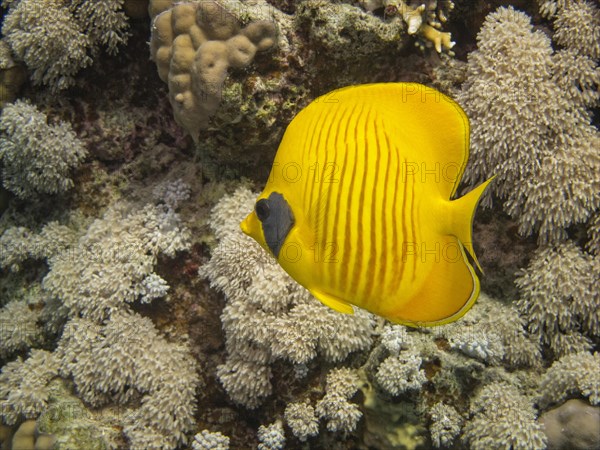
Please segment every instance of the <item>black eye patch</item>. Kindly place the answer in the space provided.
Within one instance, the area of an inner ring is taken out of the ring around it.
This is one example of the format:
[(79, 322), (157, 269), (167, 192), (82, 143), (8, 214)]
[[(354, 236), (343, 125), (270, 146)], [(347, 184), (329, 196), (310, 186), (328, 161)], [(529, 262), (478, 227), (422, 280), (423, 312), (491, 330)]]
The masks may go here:
[(268, 219), (270, 212), (269, 201), (265, 199), (261, 199), (256, 203), (255, 208), (255, 209), (257, 216), (261, 222), (263, 222)]
[(276, 258), (278, 257), (284, 241), (289, 233), (295, 222), (293, 213), (289, 205), (281, 193), (274, 192), (266, 199), (262, 199), (257, 202), (255, 206), (255, 211), (258, 218), (261, 222), (266, 243)]

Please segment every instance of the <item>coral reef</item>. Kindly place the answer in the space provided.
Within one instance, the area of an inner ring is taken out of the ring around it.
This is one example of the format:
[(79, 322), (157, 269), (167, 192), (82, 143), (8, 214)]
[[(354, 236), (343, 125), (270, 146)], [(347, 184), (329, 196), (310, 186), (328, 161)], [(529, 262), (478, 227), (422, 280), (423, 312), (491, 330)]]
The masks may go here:
[(432, 441), (435, 447), (438, 448), (450, 447), (454, 442), (460, 433), (463, 422), (463, 418), (453, 407), (440, 402), (438, 402), (431, 408), (430, 413), (432, 424), (430, 428)]
[(166, 293), (168, 286), (152, 271), (159, 254), (172, 256), (188, 247), (190, 237), (188, 229), (180, 226), (178, 215), (166, 205), (149, 205), (137, 210), (127, 203), (120, 203), (114, 205), (105, 212), (104, 217), (93, 222), (74, 247), (57, 255), (49, 261), (50, 271), (43, 281), (43, 287), (49, 294), (60, 299), (74, 317), (79, 314), (92, 320), (101, 321), (109, 317), (112, 311), (125, 308), (127, 303), (132, 303), (141, 297), (146, 301)]
[(0, 358), (6, 359), (9, 356), (17, 352), (27, 350), (33, 347), (37, 347), (42, 341), (42, 332), (41, 327), (37, 323), (40, 318), (40, 313), (32, 309), (24, 301), (12, 301), (4, 307), (0, 309)]
[(378, 384), (382, 389), (391, 395), (396, 396), (409, 391), (419, 391), (426, 380), (424, 371), (420, 369), (422, 361), (419, 356), (409, 352), (405, 352), (398, 356), (390, 356), (383, 361), (378, 368), (375, 377)]
[[(218, 0), (177, 2), (173, 0), (1, 0), (3, 17), (0, 56), (1, 146), (2, 184), (14, 192), (0, 188), (0, 443), (73, 450), (142, 449), (415, 448), (590, 448), (598, 445), (600, 309), (597, 282), (600, 230), (598, 170), (599, 43), (598, 6), (592, 0), (537, 0), (517, 0), (486, 2), (351, 0)], [(438, 86), (462, 102), (473, 124), (473, 154), (466, 174), (471, 183), (497, 173), (492, 208), (474, 217), (475, 236), (486, 272), (477, 304), (459, 322), (430, 329), (406, 329), (360, 311), (346, 317), (321, 305), (282, 271), (274, 260), (239, 230), (239, 222), (254, 206), (254, 189), (265, 183), (279, 139), (295, 113), (320, 94), (345, 85), (403, 80)], [(189, 120), (175, 99), (195, 100)], [(207, 72), (208, 55), (216, 65)]]
[[(540, 31), (534, 31), (529, 16), (512, 8), (501, 8), (488, 16), (477, 37), (478, 49), (469, 55), (466, 79), (457, 95), (457, 100), (471, 119), (471, 157), (465, 173), (467, 182), (477, 184), (495, 174), (496, 178), (490, 187), (492, 192), (502, 199), (507, 212), (518, 220), (520, 233), (527, 234), (537, 231), (540, 243), (557, 241), (566, 237), (566, 228), (572, 224), (587, 221), (600, 204), (600, 156), (596, 150), (600, 145), (600, 133), (590, 122), (589, 108), (598, 104), (599, 97), (600, 72), (592, 61), (584, 56), (554, 52), (547, 36)], [(565, 58), (569, 58), (568, 70), (565, 70)]]
[(524, 396), (519, 393), (516, 387), (505, 383), (498, 382), (485, 386), (473, 399), (470, 406), (471, 420), (465, 424), (463, 438), (472, 450), (476, 450), (493, 448), (502, 449), (533, 449), (544, 448), (547, 440), (541, 425), (535, 421), (535, 412), (532, 406)]
[(80, 164), (87, 154), (85, 147), (72, 130), (70, 124), (63, 122), (56, 125), (48, 125), (48, 118), (33, 105), (25, 101), (19, 101), (4, 106), (0, 119), (0, 159), (2, 163), (2, 182), (5, 188), (23, 198), (32, 198), (39, 194), (53, 194), (67, 192), (73, 185), (73, 180), (69, 178), (70, 172)]
[(51, 379), (58, 375), (59, 361), (52, 353), (42, 350), (32, 350), (28, 358), (24, 361), (20, 358), (5, 365), (0, 376), (0, 416), (5, 424), (13, 425), (25, 418), (36, 418), (46, 407), (49, 394), (47, 386)]
[(56, 439), (52, 435), (46, 434), (38, 434), (36, 428), (36, 422), (33, 420), (25, 420), (19, 427), (12, 438), (12, 444), (11, 448), (15, 450), (27, 450), (31, 449), (40, 450), (51, 450), (56, 448), (55, 443)]
[(282, 422), (279, 420), (268, 426), (260, 426), (257, 433), (260, 442), (258, 446), (258, 450), (281, 450), (285, 448), (285, 436)]
[(67, 3), (61, 0), (21, 0), (14, 2), (8, 2), (9, 9), (2, 26), (2, 34), (17, 59), (24, 62), (28, 69), (33, 83), (47, 85), (55, 92), (69, 87), (75, 83), (75, 75), (93, 62), (93, 57), (99, 53), (100, 47), (106, 47), (109, 52), (117, 53), (117, 46), (127, 41), (127, 20), (121, 9), (124, 0), (78, 0)]
[(361, 411), (355, 403), (348, 401), (357, 392), (360, 379), (353, 369), (345, 368), (331, 370), (326, 379), (326, 395), (320, 400), (317, 403), (315, 411), (319, 418), (327, 421), (327, 430), (334, 432), (341, 431), (346, 432), (350, 432), (355, 429), (362, 415)]
[(287, 424), (290, 428), (294, 436), (304, 443), (309, 437), (317, 436), (319, 430), (319, 426), (314, 407), (306, 402), (300, 402), (298, 403), (291, 403), (286, 406), (284, 416)]
[(195, 435), (192, 445), (193, 450), (229, 450), (229, 445), (230, 439), (219, 432), (211, 432), (207, 430), (204, 430), (199, 433)]
[(372, 317), (363, 311), (351, 316), (341, 315), (320, 303), (286, 274), (276, 262), (254, 241), (242, 233), (239, 223), (253, 207), (256, 195), (246, 188), (241, 187), (233, 195), (222, 198), (212, 213), (211, 225), (220, 244), (214, 250), (209, 263), (200, 268), (200, 275), (209, 278), (211, 286), (223, 292), (227, 301), (221, 318), (226, 337), (227, 361), (217, 369), (219, 379), (232, 399), (237, 403), (255, 409), (271, 392), (271, 363), (279, 359), (298, 364), (307, 363), (319, 355), (331, 362), (341, 361), (352, 352), (369, 348), (373, 323)]
[(597, 281), (597, 273), (598, 257), (593, 257), (583, 252), (571, 240), (559, 245), (540, 248), (533, 256), (529, 266), (523, 270), (515, 281), (521, 292), (521, 297), (517, 304), (523, 317), (527, 319), (529, 332), (559, 356), (591, 349), (593, 339), (600, 336), (600, 292)]
[(45, 259), (47, 260), (70, 247), (74, 245), (77, 239), (77, 234), (73, 228), (61, 224), (56, 221), (52, 221), (44, 225), (41, 231), (37, 233), (25, 227), (11, 227), (6, 229), (0, 237), (0, 247), (2, 251), (0, 254), (0, 268), (17, 272), (25, 261), (33, 259)]
[(117, 311), (112, 313), (108, 321), (99, 327), (95, 322), (81, 318), (72, 319), (66, 326), (56, 354), (61, 359), (60, 372), (63, 377), (73, 379), (79, 396), (88, 403), (96, 407), (111, 403), (124, 405), (136, 398), (142, 405), (130, 411), (124, 419), (124, 433), (129, 439), (133, 448), (173, 448), (180, 442), (185, 441), (185, 433), (193, 428), (195, 408), (194, 396), (199, 380), (196, 373), (195, 362), (189, 358), (189, 350), (186, 346), (166, 342), (148, 318), (125, 312)]
[(23, 83), (26, 79), (26, 71), (21, 65), (15, 62), (11, 54), (10, 48), (4, 39), (0, 39), (0, 111), (6, 104), (14, 101)]
[(570, 395), (577, 394), (588, 398), (589, 402), (593, 405), (600, 405), (600, 372), (598, 369), (600, 366), (600, 353), (597, 352), (593, 354), (585, 352), (565, 356), (554, 362), (544, 375), (540, 384), (540, 401), (542, 405), (547, 405), (564, 401)]
[(575, 50), (580, 54), (584, 55), (596, 60), (600, 60), (600, 10), (597, 5), (592, 2), (585, 0), (549, 0), (541, 2), (540, 7), (540, 13), (547, 18), (554, 19), (554, 25), (556, 29), (554, 38), (558, 44), (567, 48)]
[(198, 142), (200, 130), (208, 127), (208, 118), (215, 113), (221, 100), (223, 84), (229, 67), (240, 68), (248, 66), (252, 61), (256, 52), (267, 50), (275, 45), (276, 31), (273, 23), (265, 20), (252, 22), (241, 30), (235, 17), (216, 1), (205, 1), (193, 3), (179, 3), (162, 12), (153, 19), (150, 47), (152, 59), (157, 63), (159, 76), (169, 86), (169, 98), (177, 122), (190, 133), (194, 140)]
[(386, 17), (390, 17), (399, 16), (405, 24), (407, 28), (406, 32), (410, 35), (419, 34), (425, 39), (432, 43), (438, 53), (442, 53), (442, 49), (448, 51), (456, 44), (451, 41), (451, 34), (438, 31), (448, 19), (449, 13), (454, 8), (454, 4), (451, 0), (439, 1), (427, 1), (415, 7), (411, 2), (408, 3), (401, 0), (360, 0), (359, 2), (367, 11), (373, 11), (383, 8)]

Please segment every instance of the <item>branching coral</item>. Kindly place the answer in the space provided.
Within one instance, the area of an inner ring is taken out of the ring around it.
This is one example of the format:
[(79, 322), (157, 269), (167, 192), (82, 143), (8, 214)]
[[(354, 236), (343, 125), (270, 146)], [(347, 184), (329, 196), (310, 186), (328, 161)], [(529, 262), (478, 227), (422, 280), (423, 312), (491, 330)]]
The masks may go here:
[[(497, 175), (490, 188), (495, 194), (504, 199), (507, 212), (518, 219), (520, 232), (526, 235), (538, 230), (540, 242), (556, 241), (566, 236), (565, 228), (574, 223), (585, 222), (600, 205), (600, 132), (590, 124), (591, 115), (587, 109), (598, 102), (597, 88), (600, 83), (600, 72), (590, 60), (582, 56), (575, 57), (553, 52), (550, 40), (540, 31), (534, 31), (528, 16), (511, 8), (501, 8), (488, 16), (477, 38), (478, 49), (469, 55), (467, 78), (456, 98), (471, 118), (471, 156), (466, 172), (466, 181), (477, 184), (493, 175)], [(569, 58), (575, 66), (565, 71), (565, 58)]]
[(67, 88), (74, 83), (74, 77), (79, 71), (92, 63), (92, 55), (97, 54), (100, 46), (106, 46), (110, 52), (115, 53), (117, 45), (126, 42), (127, 37), (126, 30), (128, 26), (125, 15), (121, 10), (123, 0), (79, 0), (68, 2), (61, 0), (21, 0), (17, 2), (11, 2), (9, 11), (2, 26), (2, 33), (17, 58), (25, 63), (31, 73), (32, 80), (36, 85), (45, 84), (55, 91)]
[(506, 383), (496, 382), (486, 386), (472, 399), (470, 409), (471, 419), (465, 424), (463, 438), (472, 450), (502, 449), (509, 450), (532, 450), (545, 448), (546, 438), (541, 425), (535, 421), (536, 415), (532, 404), (513, 386)]
[(515, 282), (521, 291), (521, 298), (517, 304), (523, 315), (527, 319), (530, 332), (559, 356), (591, 349), (591, 339), (600, 335), (600, 293), (597, 281), (597, 258), (584, 253), (571, 240), (556, 246), (545, 247), (536, 251), (528, 267), (523, 270)]
[(230, 441), (229, 437), (225, 436), (219, 432), (211, 432), (207, 430), (204, 430), (197, 434), (196, 434), (192, 443), (192, 450), (228, 450)]
[(171, 209), (163, 205), (148, 205), (142, 209), (135, 210), (128, 204), (115, 204), (107, 211), (102, 219), (96, 219), (73, 248), (58, 254), (50, 260), (50, 271), (43, 281), (44, 289), (50, 294), (60, 299), (63, 304), (68, 307), (72, 315), (80, 314), (85, 317), (100, 321), (108, 317), (113, 310), (125, 308), (127, 303), (131, 303), (141, 298), (146, 301), (166, 293), (167, 289), (166, 283), (152, 272), (159, 254), (174, 256), (177, 251), (184, 250), (189, 244), (189, 231), (180, 225), (178, 215)]
[(3, 163), (2, 180), (4, 187), (22, 198), (32, 198), (41, 193), (49, 194), (64, 193), (73, 186), (73, 182), (69, 177), (71, 171), (81, 163), (87, 153), (83, 144), (77, 137), (68, 123), (62, 122), (57, 125), (47, 125), (47, 116), (25, 100), (4, 106), (0, 120), (0, 159)]
[(285, 448), (285, 443), (286, 441), (282, 422), (278, 420), (267, 426), (260, 425), (257, 434), (259, 441), (258, 450), (281, 450)]
[(65, 250), (75, 244), (77, 236), (74, 230), (69, 227), (54, 221), (45, 225), (38, 234), (24, 227), (11, 227), (5, 230), (0, 237), (0, 268), (5, 270), (8, 269), (15, 272), (20, 270), (21, 263), (29, 259), (48, 259)]
[(436, 448), (444, 448), (449, 447), (453, 444), (455, 439), (460, 433), (462, 425), (464, 420), (454, 407), (438, 402), (433, 406), (429, 412), (431, 418), (432, 424), (430, 428), (431, 436), (433, 443)]
[(25, 418), (35, 418), (45, 409), (49, 393), (47, 387), (50, 380), (58, 375), (58, 360), (53, 353), (42, 350), (32, 350), (28, 358), (24, 362), (20, 357), (15, 361), (8, 363), (4, 366), (0, 375), (0, 416), (5, 424), (13, 425)]
[(540, 402), (544, 406), (554, 403), (559, 403), (563, 401), (571, 395), (580, 395), (588, 398), (589, 402), (593, 405), (600, 405), (600, 353), (597, 352), (593, 354), (585, 352), (565, 356), (554, 362), (544, 375), (541, 382), (540, 389)]
[(199, 383), (194, 360), (190, 358), (189, 350), (185, 345), (169, 343), (160, 335), (150, 320), (135, 314), (119, 311), (113, 313), (107, 322), (101, 325), (87, 319), (80, 318), (72, 319), (66, 326), (57, 351), (62, 376), (72, 377), (79, 395), (87, 402), (97, 407), (110, 402), (124, 404), (141, 396), (141, 405), (127, 414), (124, 425), (124, 433), (130, 440), (133, 448), (173, 448), (180, 442), (185, 441), (185, 433), (191, 430), (194, 424), (195, 400), (195, 391)]
[(600, 59), (600, 10), (597, 5), (592, 2), (584, 0), (563, 0), (555, 1), (551, 0), (542, 2), (540, 6), (540, 10), (541, 14), (548, 18), (555, 19), (554, 24), (556, 30), (554, 37), (557, 43), (567, 48), (575, 50), (579, 53), (590, 57), (596, 60)]
[(169, 85), (169, 97), (176, 121), (190, 133), (194, 140), (198, 141), (200, 130), (208, 127), (208, 119), (217, 109), (221, 99), (223, 83), (230, 67), (241, 68), (251, 64), (257, 51), (267, 50), (275, 44), (276, 30), (273, 23), (268, 21), (255, 21), (241, 29), (236, 18), (215, 0), (189, 3), (179, 3), (158, 15), (153, 21), (150, 46), (152, 59), (156, 62), (160, 78)]
[(42, 331), (37, 322), (40, 316), (39, 311), (32, 310), (26, 302), (17, 300), (9, 303), (4, 307), (0, 309), (0, 358), (4, 358), (18, 351), (28, 350), (42, 341)]
[(314, 407), (307, 402), (289, 403), (285, 409), (284, 417), (294, 436), (298, 438), (301, 442), (305, 442), (309, 437), (316, 436), (319, 430), (319, 425), (317, 417), (316, 418)]
[(437, 52), (441, 53), (443, 49), (448, 51), (453, 47), (455, 43), (451, 41), (451, 34), (438, 31), (448, 19), (449, 14), (455, 6), (451, 0), (437, 1), (426, 1), (415, 7), (411, 2), (407, 2), (400, 0), (360, 0), (359, 2), (367, 11), (373, 11), (383, 7), (386, 17), (393, 17), (397, 15), (405, 22), (408, 35), (420, 35), (433, 44)]
[(210, 278), (211, 285), (224, 293), (227, 301), (221, 318), (226, 335), (227, 361), (217, 369), (217, 374), (229, 395), (235, 402), (250, 408), (256, 408), (271, 391), (270, 363), (281, 358), (295, 364), (307, 363), (319, 355), (329, 361), (338, 362), (354, 351), (367, 349), (371, 345), (373, 321), (370, 315), (360, 311), (350, 316), (340, 314), (324, 306), (287, 275), (275, 261), (254, 241), (241, 232), (239, 223), (253, 207), (256, 195), (245, 188), (240, 188), (232, 195), (221, 200), (213, 211), (211, 225), (220, 244), (213, 250), (211, 261), (200, 269), (200, 275)]
[(326, 383), (326, 395), (316, 404), (316, 414), (322, 419), (327, 420), (327, 429), (334, 432), (339, 431), (350, 432), (356, 429), (358, 422), (362, 416), (362, 413), (356, 404), (348, 400), (358, 391), (359, 378), (354, 370), (347, 368), (339, 368), (328, 372)]

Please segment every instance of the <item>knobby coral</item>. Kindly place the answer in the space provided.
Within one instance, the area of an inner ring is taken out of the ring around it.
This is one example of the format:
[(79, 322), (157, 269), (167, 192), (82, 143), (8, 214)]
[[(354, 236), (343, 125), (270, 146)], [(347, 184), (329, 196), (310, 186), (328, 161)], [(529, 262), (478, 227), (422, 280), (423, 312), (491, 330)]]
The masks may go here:
[(507, 212), (518, 220), (520, 232), (526, 235), (538, 230), (540, 242), (558, 241), (566, 236), (565, 228), (574, 223), (585, 222), (600, 205), (600, 132), (590, 124), (591, 115), (587, 108), (598, 104), (599, 97), (600, 71), (590, 59), (581, 55), (574, 55), (567, 50), (554, 52), (549, 38), (542, 31), (534, 31), (528, 16), (511, 8), (501, 8), (488, 15), (477, 37), (478, 49), (469, 55), (466, 79), (456, 98), (471, 119), (471, 157), (465, 173), (467, 182), (478, 183), (496, 174), (496, 178), (490, 187), (492, 192), (504, 200)]
[(249, 65), (257, 52), (267, 50), (275, 44), (276, 30), (274, 24), (269, 21), (255, 21), (241, 29), (236, 18), (216, 1), (201, 1), (203, 2), (179, 3), (161, 13), (153, 20), (150, 46), (152, 59), (157, 63), (159, 76), (169, 86), (169, 98), (177, 122), (190, 133), (194, 140), (198, 142), (200, 130), (207, 128), (209, 118), (217, 109), (221, 99), (223, 84), (230, 67), (241, 68)]

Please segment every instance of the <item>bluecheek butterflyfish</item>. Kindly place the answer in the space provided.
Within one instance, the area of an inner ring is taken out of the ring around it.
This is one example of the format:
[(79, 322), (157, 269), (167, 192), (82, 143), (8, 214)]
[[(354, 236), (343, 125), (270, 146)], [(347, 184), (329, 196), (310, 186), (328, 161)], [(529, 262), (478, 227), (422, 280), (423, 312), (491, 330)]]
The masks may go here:
[(241, 229), (276, 258), (280, 266), (324, 304), (342, 313), (353, 313), (353, 304), (397, 323), (412, 326), (433, 326), (455, 321), (470, 309), (480, 293), (479, 279), (469, 258), (479, 267), (472, 244), (472, 223), (478, 201), (491, 179), (462, 197), (453, 199), (467, 163), (469, 151), (469, 119), (457, 103), (437, 90), (415, 83), (385, 83), (345, 87), (318, 98), (297, 114), (288, 126), (278, 149), (268, 182), (256, 202), (255, 208), (241, 224)]

